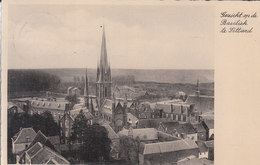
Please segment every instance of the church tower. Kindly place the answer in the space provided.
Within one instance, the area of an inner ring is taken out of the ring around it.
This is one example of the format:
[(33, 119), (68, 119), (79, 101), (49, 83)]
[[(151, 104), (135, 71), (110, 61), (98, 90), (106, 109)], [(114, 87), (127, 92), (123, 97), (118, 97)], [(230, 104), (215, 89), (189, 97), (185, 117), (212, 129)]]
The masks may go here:
[(196, 96), (200, 96), (199, 81), (197, 78), (197, 87), (196, 85), (197, 88), (195, 94)]
[(86, 68), (85, 83), (84, 87), (84, 91), (85, 105), (88, 109), (89, 107), (89, 94), (88, 85), (88, 81), (87, 68)]
[(101, 105), (105, 99), (110, 99), (111, 97), (111, 89), (112, 85), (111, 76), (110, 64), (108, 62), (107, 55), (106, 42), (105, 33), (105, 29), (103, 25), (103, 33), (102, 38), (101, 51), (100, 60), (97, 67), (97, 71), (96, 88), (96, 94), (98, 101), (98, 106), (102, 106)]

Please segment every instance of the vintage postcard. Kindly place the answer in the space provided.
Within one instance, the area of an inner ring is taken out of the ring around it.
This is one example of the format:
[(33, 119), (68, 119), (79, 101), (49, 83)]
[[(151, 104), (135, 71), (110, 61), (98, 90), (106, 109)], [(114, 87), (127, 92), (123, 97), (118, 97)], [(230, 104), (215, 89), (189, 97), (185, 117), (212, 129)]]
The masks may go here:
[[(163, 164), (186, 165), (236, 164), (235, 154), (228, 156), (224, 154), (237, 149), (222, 149), (225, 144), (238, 148), (236, 140), (230, 141), (237, 129), (227, 130), (239, 119), (230, 117), (236, 108), (225, 99), (233, 88), (223, 92), (227, 84), (234, 85), (239, 74), (246, 76), (247, 72), (236, 73), (232, 72), (238, 65), (235, 61), (234, 54), (241, 58), (250, 52), (255, 59), (259, 53), (260, 34), (259, 11), (253, 3), (209, 3), (145, 1), (38, 1), (10, 1), (3, 4), (2, 100), (1, 125), (1, 164), (129, 164), (152, 165)], [(241, 44), (247, 43), (241, 51)], [(242, 142), (242, 136), (238, 139)]]

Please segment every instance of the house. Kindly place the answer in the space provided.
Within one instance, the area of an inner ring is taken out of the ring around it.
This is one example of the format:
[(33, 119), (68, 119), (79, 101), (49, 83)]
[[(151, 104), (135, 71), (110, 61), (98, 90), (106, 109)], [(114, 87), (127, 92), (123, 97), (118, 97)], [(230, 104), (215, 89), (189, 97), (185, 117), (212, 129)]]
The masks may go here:
[(35, 137), (36, 136), (36, 132), (31, 127), (29, 128), (21, 128), (19, 132), (15, 134), (11, 140), (12, 140), (12, 152), (13, 154), (17, 154), (22, 151), (26, 149), (31, 143)]
[(198, 143), (197, 143), (199, 147), (199, 158), (205, 158), (210, 160), (214, 160), (214, 140), (210, 140), (212, 141), (198, 141)]
[(120, 141), (119, 137), (111, 127), (111, 126), (107, 124), (103, 124), (105, 125), (101, 125), (106, 129), (108, 133), (108, 137), (111, 141), (112, 142), (111, 145), (111, 149), (110, 154), (113, 159), (118, 159), (119, 153), (119, 141)]
[(199, 150), (197, 144), (193, 141), (189, 139), (180, 139), (182, 140), (170, 141), (166, 142), (150, 143), (147, 144), (143, 143), (142, 144), (139, 155), (139, 163), (140, 165), (149, 164), (175, 164), (180, 160), (187, 157), (188, 156), (192, 156), (198, 157), (198, 154)]
[(207, 139), (207, 132), (205, 128), (202, 124), (203, 123), (196, 123), (192, 124), (192, 125), (197, 133), (197, 140), (200, 141), (206, 141)]
[(10, 113), (15, 114), (19, 114), (24, 113), (24, 110), (22, 109), (18, 106), (12, 102), (8, 102), (8, 114), (12, 114)]
[(49, 111), (52, 115), (55, 121), (58, 122), (59, 120), (64, 114), (66, 112), (70, 109), (70, 103), (67, 101), (62, 99), (50, 98), (46, 99), (40, 98), (33, 98), (29, 100), (30, 102), (29, 108), (29, 112), (31, 115), (35, 113), (40, 114), (44, 113), (45, 111)]
[(189, 123), (170, 122), (169, 122), (161, 122), (158, 128), (159, 132), (160, 131), (183, 138), (183, 139), (188, 138), (194, 141), (197, 141), (197, 133), (193, 126)]
[(206, 130), (206, 140), (210, 140), (210, 139), (214, 138), (214, 120), (205, 120), (201, 122), (203, 123), (202, 124)]
[(27, 147), (22, 151), (18, 153), (16, 157), (16, 161), (19, 163), (20, 162), (25, 162), (26, 158), (26, 154), (25, 153), (26, 151), (37, 143), (39, 142), (40, 143), (43, 145), (47, 146), (48, 147), (54, 151), (56, 152), (60, 152), (58, 147), (57, 149), (55, 145), (54, 147), (54, 144), (49, 140), (51, 139), (47, 137), (39, 130), (36, 135), (32, 141), (29, 145), (28, 147)]
[(54, 151), (50, 148), (46, 146), (39, 142), (36, 143), (25, 151), (25, 157), (24, 161), (20, 162), (23, 164), (60, 164), (65, 164), (69, 165), (70, 163), (70, 162), (66, 160), (63, 156), (58, 153)]

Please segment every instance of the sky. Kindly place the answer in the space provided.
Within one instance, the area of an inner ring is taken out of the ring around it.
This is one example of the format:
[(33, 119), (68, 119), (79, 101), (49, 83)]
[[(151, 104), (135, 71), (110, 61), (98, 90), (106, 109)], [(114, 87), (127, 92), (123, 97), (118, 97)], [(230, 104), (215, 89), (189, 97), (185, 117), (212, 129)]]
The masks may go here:
[(9, 5), (8, 12), (8, 69), (15, 69), (61, 68), (96, 68), (101, 49), (102, 29), (101, 27), (104, 23), (107, 42), (107, 51), (111, 68), (140, 69), (214, 69), (214, 9), (206, 5), (203, 6), (197, 5), (176, 6), (130, 5), (48, 5)]

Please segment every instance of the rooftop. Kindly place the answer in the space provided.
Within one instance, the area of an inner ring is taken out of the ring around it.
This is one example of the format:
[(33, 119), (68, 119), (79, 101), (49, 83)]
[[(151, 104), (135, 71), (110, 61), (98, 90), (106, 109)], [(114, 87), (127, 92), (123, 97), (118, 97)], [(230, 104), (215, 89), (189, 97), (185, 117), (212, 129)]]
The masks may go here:
[(182, 139), (180, 140), (165, 142), (154, 143), (144, 144), (144, 148), (143, 152), (144, 156), (146, 154), (164, 153), (172, 152), (184, 150), (194, 149), (198, 148), (197, 144), (193, 141), (188, 139)]
[(32, 127), (28, 128), (22, 128), (19, 132), (14, 135), (13, 139), (14, 143), (25, 143), (32, 142), (36, 135), (36, 133), (33, 129)]
[[(133, 137), (135, 138), (139, 137), (141, 141), (145, 141), (156, 140), (158, 139), (158, 131), (156, 129), (152, 128), (143, 128), (139, 129), (133, 129)], [(128, 134), (129, 130), (127, 129), (123, 129), (122, 131), (118, 132), (118, 135), (121, 136), (128, 136)]]

